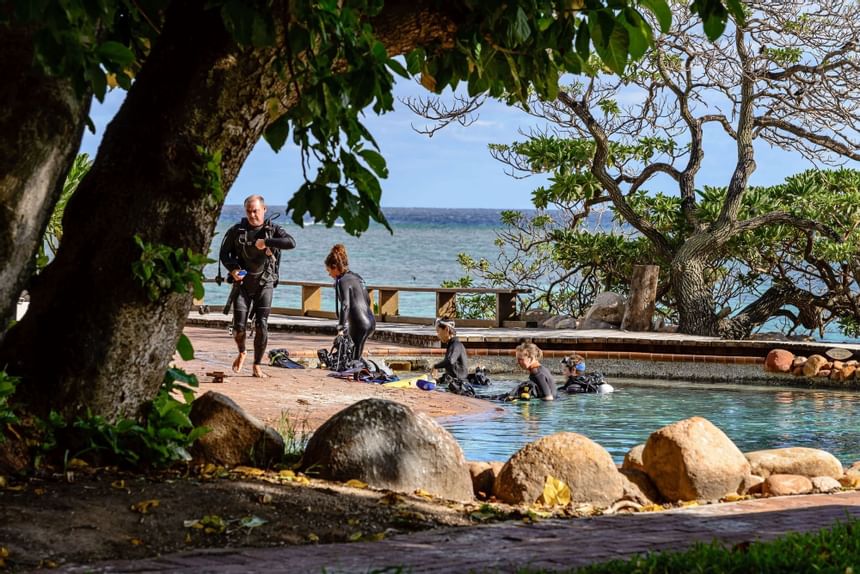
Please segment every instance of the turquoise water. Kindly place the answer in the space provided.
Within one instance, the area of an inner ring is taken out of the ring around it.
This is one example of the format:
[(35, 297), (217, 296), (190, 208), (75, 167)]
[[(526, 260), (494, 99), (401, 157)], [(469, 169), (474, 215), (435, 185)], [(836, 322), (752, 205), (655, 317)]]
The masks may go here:
[[(655, 383), (611, 379), (616, 392), (608, 395), (565, 395), (555, 402), (534, 401), (513, 403), (496, 403), (502, 410), (483, 415), (446, 420), (442, 424), (459, 440), (468, 460), (506, 460), (520, 448), (540, 437), (558, 432), (569, 431), (585, 435), (607, 449), (618, 464), (630, 448), (645, 441), (650, 433), (668, 424), (697, 415), (706, 418), (718, 427), (743, 451), (794, 446), (817, 448), (831, 452), (844, 464), (860, 460), (860, 392), (761, 387), (714, 384)], [(494, 382), (490, 388), (478, 391), (485, 394), (501, 393), (515, 387), (515, 382)]]

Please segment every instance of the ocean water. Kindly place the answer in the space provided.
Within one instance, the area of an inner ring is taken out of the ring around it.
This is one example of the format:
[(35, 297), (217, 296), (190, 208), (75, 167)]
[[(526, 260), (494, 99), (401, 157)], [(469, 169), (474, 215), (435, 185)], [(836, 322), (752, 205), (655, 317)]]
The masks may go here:
[[(477, 259), (484, 257), (492, 262), (498, 259), (499, 249), (496, 243), (502, 209), (392, 208), (383, 209), (394, 233), (375, 223), (359, 237), (350, 236), (341, 228), (308, 223), (302, 228), (285, 215), (283, 206), (269, 206), (268, 216), (280, 215), (274, 220), (295, 238), (297, 248), (282, 253), (280, 276), (282, 280), (332, 282), (322, 263), (334, 243), (343, 243), (347, 248), (351, 270), (362, 276), (368, 285), (428, 287), (439, 287), (442, 281), (458, 279), (465, 274), (457, 260), (458, 253), (464, 252)], [(400, 292), (400, 315), (432, 318), (435, 311), (435, 294)], [(242, 205), (226, 205), (223, 209), (210, 250), (210, 259), (217, 259), (224, 232), (245, 215)], [(300, 308), (300, 287), (281, 285), (274, 292), (274, 307)], [(226, 284), (206, 284), (206, 302), (213, 305), (224, 304), (230, 287)], [(842, 341), (856, 343), (860, 340), (846, 338), (833, 326), (822, 340), (834, 342)], [(334, 311), (334, 289), (323, 289), (322, 309)], [(212, 263), (205, 270), (206, 278), (214, 278), (217, 272), (217, 264)], [(765, 325), (764, 331), (780, 331), (780, 324)], [(592, 225), (604, 224), (593, 218)], [(527, 215), (535, 212), (528, 210), (521, 210)]]
[[(324, 260), (334, 243), (343, 243), (347, 249), (351, 270), (362, 276), (367, 284), (426, 287), (438, 287), (443, 280), (453, 280), (465, 275), (457, 260), (457, 253), (466, 252), (476, 258), (485, 257), (494, 261), (499, 252), (494, 243), (496, 229), (500, 228), (500, 209), (385, 208), (385, 214), (394, 233), (375, 223), (359, 237), (353, 237), (337, 226), (331, 228), (310, 223), (301, 228), (285, 216), (283, 206), (269, 206), (268, 215), (281, 214), (276, 220), (296, 241), (296, 248), (282, 253), (280, 276), (282, 280), (315, 281), (332, 282), (324, 267)], [(434, 293), (406, 293), (400, 293), (400, 313), (406, 315), (433, 317), (435, 309)], [(223, 210), (210, 251), (210, 258), (216, 259), (225, 230), (245, 216), (241, 205), (226, 205)], [(274, 292), (274, 306), (300, 307), (300, 287), (280, 285)], [(226, 285), (206, 284), (206, 302), (221, 305), (227, 299), (228, 289)], [(333, 290), (324, 288), (322, 305), (325, 310), (334, 311)], [(206, 277), (211, 278), (217, 274), (217, 264), (210, 264), (205, 271)]]

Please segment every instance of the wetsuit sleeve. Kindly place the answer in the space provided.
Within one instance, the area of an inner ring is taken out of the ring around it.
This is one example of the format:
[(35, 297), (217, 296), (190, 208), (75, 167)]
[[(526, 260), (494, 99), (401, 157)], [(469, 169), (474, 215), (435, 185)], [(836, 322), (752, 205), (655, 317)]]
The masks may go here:
[(458, 340), (454, 346), (451, 358), (452, 367), (458, 379), (465, 379), (468, 374), (467, 354), (464, 345)]
[(222, 242), (219, 254), (219, 259), (228, 271), (228, 272), (240, 269), (242, 266), (234, 252), (237, 230), (237, 226), (234, 225), (228, 229)]
[(294, 249), (296, 245), (294, 238), (290, 235), (280, 226), (274, 226), (273, 236), (265, 239), (265, 243), (266, 247), (274, 248), (284, 250)]
[(452, 351), (451, 347), (446, 348), (446, 352), (445, 356), (442, 361), (439, 362), (432, 366), (435, 369), (444, 369), (447, 371), (452, 368), (452, 363), (450, 359), (451, 351)]

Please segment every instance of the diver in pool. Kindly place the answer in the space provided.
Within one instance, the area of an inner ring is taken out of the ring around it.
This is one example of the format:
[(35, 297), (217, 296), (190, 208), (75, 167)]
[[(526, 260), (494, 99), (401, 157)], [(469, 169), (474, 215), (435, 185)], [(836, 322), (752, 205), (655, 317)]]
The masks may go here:
[(601, 373), (596, 372), (590, 373), (586, 373), (585, 359), (580, 355), (576, 354), (563, 358), (561, 362), (563, 374), (566, 375), (566, 382), (559, 390), (572, 394), (586, 393), (605, 394), (611, 393), (615, 390), (610, 384), (606, 383)]
[(553, 376), (547, 368), (540, 363), (543, 353), (533, 342), (520, 344), (516, 349), (516, 357), (518, 365), (529, 372), (529, 380), (522, 383), (512, 392), (503, 397), (506, 400), (536, 398), (546, 401), (556, 400), (557, 388)]
[[(475, 396), (475, 392), (469, 381), (468, 368), (468, 357), (465, 347), (456, 335), (455, 324), (453, 320), (438, 318), (435, 322), (436, 333), (441, 342), (446, 345), (446, 351), (444, 359), (432, 366), (431, 376), (439, 383), (447, 385), (447, 390), (456, 394)], [(439, 376), (439, 369), (444, 369), (443, 373)]]

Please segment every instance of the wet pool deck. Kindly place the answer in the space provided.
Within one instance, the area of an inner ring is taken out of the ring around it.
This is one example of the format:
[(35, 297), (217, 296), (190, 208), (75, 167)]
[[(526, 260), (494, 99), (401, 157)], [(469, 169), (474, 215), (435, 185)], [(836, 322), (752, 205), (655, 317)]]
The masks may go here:
[(761, 540), (770, 540), (790, 532), (809, 532), (830, 526), (849, 517), (860, 518), (860, 490), (830, 495), (810, 495), (769, 498), (695, 507), (657, 513), (604, 516), (585, 519), (545, 520), (532, 524), (509, 522), (455, 529), (443, 529), (396, 536), (377, 542), (344, 543), (273, 548), (227, 548), (172, 554), (145, 560), (115, 561), (62, 568), (66, 572), (190, 572), (203, 573), (291, 572), (295, 574), (393, 572), (413, 573), (514, 572), (525, 567), (535, 570), (563, 571), (580, 566), (656, 551), (686, 549), (698, 542), (719, 541), (727, 546)]

